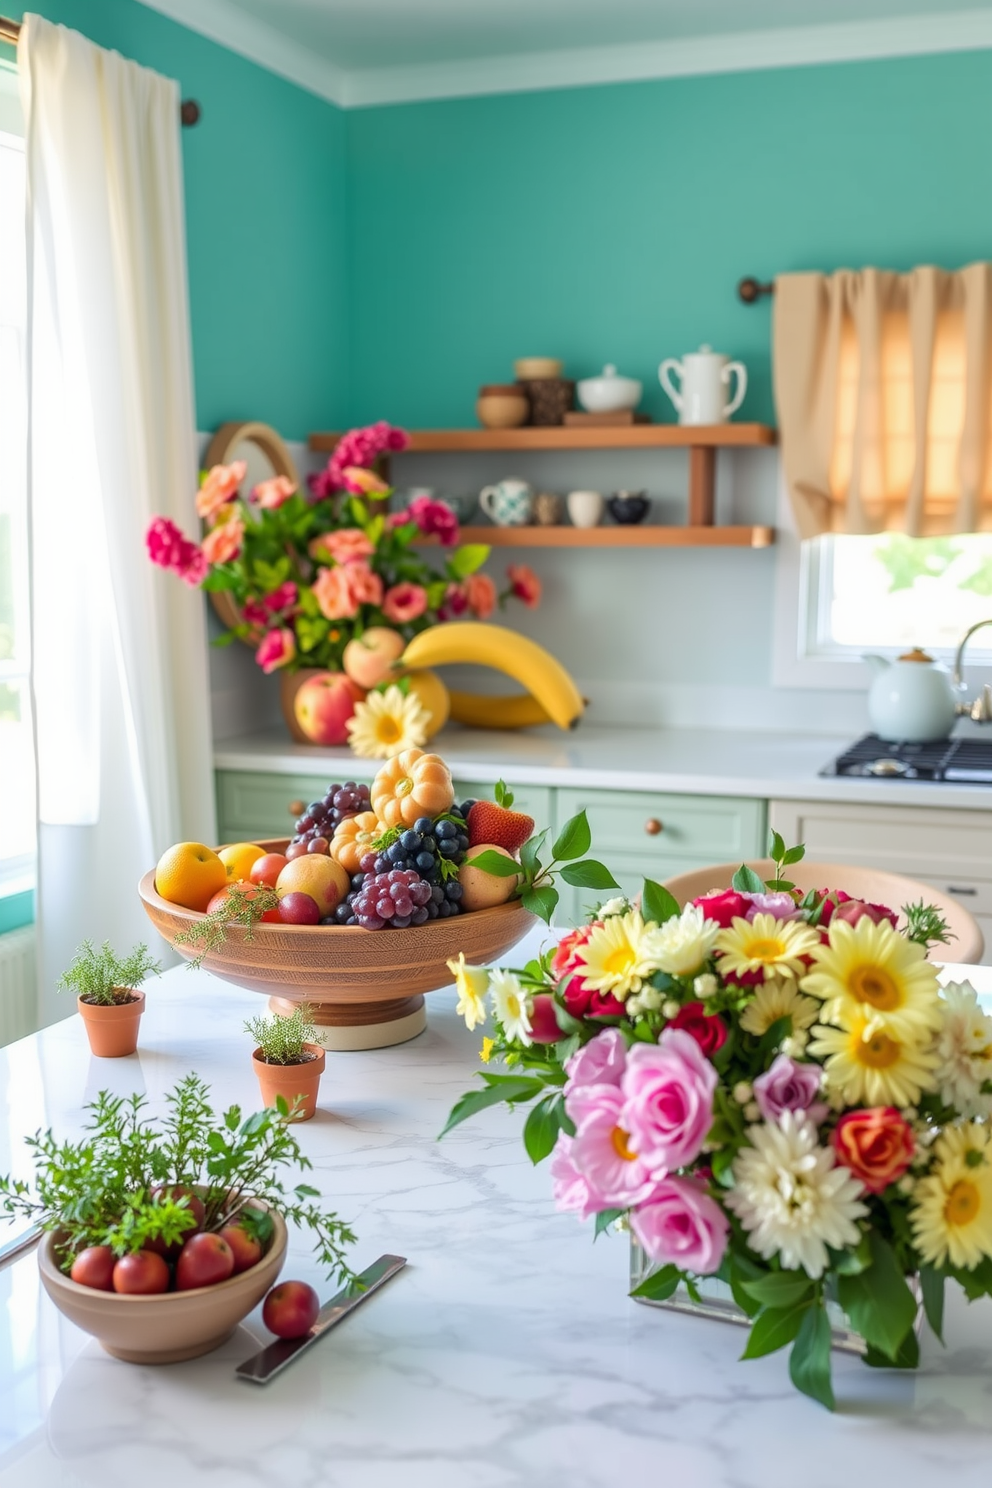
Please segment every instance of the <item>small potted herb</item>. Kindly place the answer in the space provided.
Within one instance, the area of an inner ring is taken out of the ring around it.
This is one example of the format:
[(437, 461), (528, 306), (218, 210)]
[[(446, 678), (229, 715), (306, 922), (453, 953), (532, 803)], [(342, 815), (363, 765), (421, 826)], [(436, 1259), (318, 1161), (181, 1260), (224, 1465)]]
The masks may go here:
[(88, 939), (78, 949), (72, 962), (57, 983), (57, 991), (73, 990), (77, 996), (77, 1008), (84, 1021), (92, 1054), (101, 1057), (119, 1057), (133, 1054), (137, 1047), (139, 1023), (145, 1006), (145, 993), (139, 989), (141, 982), (150, 975), (160, 973), (162, 967), (151, 955), (146, 944), (139, 944), (123, 957), (118, 957), (107, 940), (98, 951)]
[(246, 1021), (244, 1026), (257, 1045), (252, 1056), (264, 1106), (278, 1106), (281, 1098), (293, 1120), (306, 1120), (314, 1117), (320, 1079), (325, 1067), (325, 1053), (317, 1042), (317, 1031), (312, 1022), (312, 1009), (306, 1004), (299, 1004), (289, 1016), (257, 1017)]

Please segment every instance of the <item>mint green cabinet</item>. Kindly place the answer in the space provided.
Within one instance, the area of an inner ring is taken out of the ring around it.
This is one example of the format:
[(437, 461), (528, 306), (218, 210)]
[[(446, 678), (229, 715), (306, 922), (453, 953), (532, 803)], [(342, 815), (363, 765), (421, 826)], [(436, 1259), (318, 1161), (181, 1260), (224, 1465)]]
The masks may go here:
[[(557, 832), (569, 818), (585, 808), (592, 832), (592, 855), (607, 864), (627, 895), (638, 893), (645, 878), (660, 880), (708, 864), (763, 856), (766, 845), (766, 802), (755, 799), (564, 788), (557, 790), (554, 819)], [(588, 908), (606, 896), (595, 891), (562, 887), (557, 922), (571, 924), (584, 918)]]

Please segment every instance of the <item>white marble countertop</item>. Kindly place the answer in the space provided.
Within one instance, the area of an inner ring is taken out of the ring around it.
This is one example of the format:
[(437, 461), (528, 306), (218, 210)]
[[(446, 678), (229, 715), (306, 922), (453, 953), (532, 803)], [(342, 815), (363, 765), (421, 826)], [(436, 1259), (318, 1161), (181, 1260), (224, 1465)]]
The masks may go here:
[[(508, 783), (794, 800), (811, 800), (992, 810), (992, 786), (824, 777), (818, 772), (853, 742), (852, 737), (697, 729), (613, 728), (582, 724), (571, 734), (554, 729), (496, 732), (450, 726), (441, 732), (430, 746), (442, 754), (458, 779), (503, 779)], [(213, 759), (217, 769), (313, 774), (317, 777), (371, 779), (376, 762), (358, 760), (347, 750), (294, 744), (283, 730), (217, 742)]]
[[(497, 1109), (435, 1141), (449, 1105), (471, 1082), (480, 1037), (462, 1026), (449, 991), (431, 995), (429, 1030), (404, 1047), (362, 1054), (328, 1054), (318, 1117), (298, 1130), (322, 1191), (360, 1234), (353, 1258), (362, 1267), (387, 1250), (408, 1256), (408, 1269), (265, 1390), (235, 1380), (233, 1368), (267, 1336), (254, 1313), (228, 1346), (198, 1361), (153, 1369), (116, 1362), (59, 1315), (40, 1288), (35, 1255), (24, 1255), (0, 1272), (0, 1486), (18, 1488), (377, 1488), (603, 1488), (630, 1481), (695, 1488), (829, 1488), (848, 1482), (920, 1487), (988, 1488), (992, 1442), (992, 1306), (949, 1300), (946, 1350), (926, 1335), (918, 1375), (870, 1370), (848, 1356), (834, 1356), (839, 1412), (832, 1416), (790, 1388), (784, 1355), (738, 1364), (744, 1333), (732, 1326), (647, 1308), (628, 1300), (624, 1238), (591, 1241), (591, 1229), (553, 1211), (547, 1169), (533, 1169), (519, 1144), (520, 1119)], [(211, 1082), (217, 1101), (253, 1103), (257, 1094), (241, 1020), (261, 1007), (259, 997), (179, 968), (151, 983), (137, 1058), (92, 1060), (78, 1016), (10, 1047), (0, 1055), (0, 1171), (23, 1162), (22, 1135), (46, 1124), (65, 1134), (79, 1132), (81, 1103), (102, 1088), (145, 1091), (154, 1108), (178, 1078), (193, 1068)], [(329, 1295), (304, 1241), (292, 1240), (284, 1276), (308, 1279)], [(984, 990), (992, 990), (992, 970), (976, 970)]]

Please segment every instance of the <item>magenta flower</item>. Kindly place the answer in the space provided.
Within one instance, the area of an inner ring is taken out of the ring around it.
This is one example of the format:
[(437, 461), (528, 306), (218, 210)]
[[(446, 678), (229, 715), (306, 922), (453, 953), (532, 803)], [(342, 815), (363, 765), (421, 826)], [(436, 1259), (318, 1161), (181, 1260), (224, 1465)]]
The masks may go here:
[(179, 575), (185, 583), (191, 587), (199, 587), (207, 576), (210, 566), (206, 556), (201, 547), (194, 543), (184, 539), (181, 547)]
[(563, 1212), (576, 1212), (582, 1221), (597, 1212), (597, 1204), (593, 1201), (588, 1185), (575, 1165), (572, 1156), (573, 1139), (561, 1131), (551, 1157), (550, 1168), (553, 1195), (557, 1208)]
[(209, 562), (200, 547), (186, 538), (178, 527), (168, 518), (154, 517), (146, 532), (146, 547), (152, 562), (176, 574), (192, 587), (199, 587), (209, 570)]
[(459, 524), (456, 515), (446, 504), (426, 496), (416, 496), (410, 504), (408, 515), (418, 526), (425, 535), (437, 535), (443, 546), (453, 546), (458, 542)]
[(256, 662), (266, 674), (270, 673), (289, 664), (296, 656), (296, 642), (293, 630), (287, 627), (270, 630), (260, 643), (255, 654)]
[(635, 1210), (631, 1216), (631, 1229), (652, 1262), (670, 1264), (698, 1275), (708, 1275), (718, 1270), (725, 1252), (729, 1233), (729, 1222), (720, 1205), (706, 1193), (703, 1185), (694, 1180), (675, 1177), (657, 1183), (649, 1201)]
[(618, 1207), (627, 1208), (647, 1200), (654, 1187), (654, 1179), (649, 1167), (631, 1144), (631, 1136), (623, 1124), (624, 1096), (616, 1086), (597, 1085), (583, 1087), (581, 1110), (571, 1151), (575, 1167), (587, 1183), (591, 1198), (598, 1208)]
[(713, 1097), (718, 1078), (716, 1070), (691, 1035), (680, 1029), (666, 1028), (657, 1045), (636, 1044), (628, 1051), (627, 1064), (621, 1085), (624, 1096), (623, 1124), (631, 1135), (631, 1143), (658, 1177), (690, 1163), (698, 1156), (713, 1121)]
[(763, 1119), (770, 1123), (777, 1123), (785, 1111), (802, 1112), (817, 1126), (824, 1120), (829, 1108), (826, 1103), (817, 1101), (821, 1086), (821, 1071), (819, 1065), (798, 1063), (785, 1054), (779, 1054), (767, 1072), (757, 1077), (753, 1082), (754, 1098)]
[(401, 451), (407, 447), (410, 439), (406, 432), (380, 420), (376, 424), (351, 430), (338, 443), (325, 469), (308, 477), (308, 487), (315, 499), (324, 499), (338, 491), (355, 488), (346, 473), (351, 467), (370, 468), (383, 453)]

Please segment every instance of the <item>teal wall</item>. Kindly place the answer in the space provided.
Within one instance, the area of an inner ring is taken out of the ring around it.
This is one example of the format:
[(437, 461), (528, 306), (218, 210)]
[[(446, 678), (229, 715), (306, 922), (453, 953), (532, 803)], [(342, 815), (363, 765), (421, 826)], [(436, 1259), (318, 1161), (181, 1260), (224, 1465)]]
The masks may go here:
[(275, 425), (286, 437), (297, 438), (344, 416), (347, 386), (346, 186), (344, 117), (337, 108), (132, 0), (36, 0), (27, 6), (6, 2), (2, 11), (19, 19), (26, 8), (85, 33), (92, 40), (179, 80), (184, 96), (198, 99), (204, 112), (198, 126), (183, 130), (191, 310), (198, 428), (208, 431), (227, 419), (256, 418)]
[(608, 360), (646, 381), (646, 407), (657, 419), (675, 416), (655, 377), (659, 361), (707, 342), (746, 361), (752, 385), (741, 416), (772, 421), (768, 303), (743, 307), (734, 294), (740, 276), (874, 263), (901, 269), (926, 261), (952, 267), (992, 253), (992, 51), (901, 60), (725, 75), (358, 110), (348, 114), (352, 322), (352, 422), (382, 416), (414, 425), (472, 425), (477, 384), (512, 379), (512, 360), (524, 354), (563, 355), (571, 375), (588, 375)]

